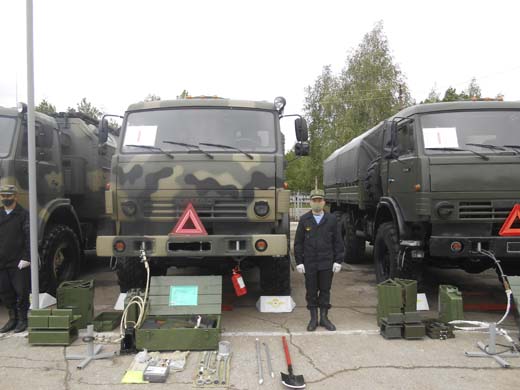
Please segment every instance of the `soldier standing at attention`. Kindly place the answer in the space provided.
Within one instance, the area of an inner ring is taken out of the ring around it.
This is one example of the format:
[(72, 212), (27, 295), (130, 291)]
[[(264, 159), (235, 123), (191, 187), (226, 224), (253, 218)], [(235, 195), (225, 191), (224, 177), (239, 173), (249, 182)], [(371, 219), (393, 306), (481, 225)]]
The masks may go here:
[(341, 236), (338, 232), (338, 225), (335, 215), (324, 211), (324, 190), (312, 190), (310, 198), (311, 211), (307, 212), (300, 218), (295, 237), (294, 250), (297, 267), (297, 272), (305, 274), (306, 299), (311, 318), (307, 327), (307, 331), (314, 331), (318, 325), (317, 314), (318, 306), (320, 310), (320, 316), (319, 325), (332, 332), (337, 329), (328, 318), (328, 311), (330, 307), (330, 292), (333, 274), (340, 271), (343, 258), (343, 245)]
[(8, 322), (0, 329), (0, 333), (5, 333), (14, 329), (15, 334), (25, 331), (27, 327), (27, 314), (29, 307), (30, 279), (30, 241), (29, 214), (22, 206), (17, 203), (17, 188), (12, 185), (5, 185), (0, 188), (0, 199), (2, 203), (0, 210), (0, 297), (8, 310), (9, 318)]

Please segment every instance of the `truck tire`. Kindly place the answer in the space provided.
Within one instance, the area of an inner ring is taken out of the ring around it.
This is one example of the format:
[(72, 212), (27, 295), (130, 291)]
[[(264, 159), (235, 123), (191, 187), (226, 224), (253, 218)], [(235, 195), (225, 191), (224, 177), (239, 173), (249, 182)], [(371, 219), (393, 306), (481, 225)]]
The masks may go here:
[(400, 253), (399, 239), (397, 230), (393, 222), (387, 222), (380, 225), (377, 231), (374, 243), (374, 250), (373, 252), (376, 277), (376, 282), (380, 283), (388, 279), (397, 277), (404, 278), (414, 278), (414, 269), (409, 258), (406, 258), (403, 266), (404, 268), (400, 270), (398, 268), (398, 264)]
[(355, 264), (363, 262), (366, 247), (366, 243), (365, 239), (356, 235), (356, 226), (354, 218), (350, 212), (345, 212), (340, 219), (342, 237), (344, 246), (344, 263)]
[(55, 295), (57, 288), (61, 282), (75, 279), (79, 273), (82, 255), (79, 239), (73, 230), (67, 226), (63, 225), (54, 225), (49, 227), (45, 234), (41, 248), (41, 277), (40, 275), (41, 286), (40, 291)]
[(291, 291), (290, 282), (290, 257), (287, 256), (278, 258), (272, 257), (260, 260), (260, 283), (263, 295), (275, 295), (279, 296), (286, 295), (290, 295)]
[(136, 288), (144, 288), (146, 284), (146, 270), (143, 263), (138, 258), (134, 257), (119, 257), (117, 263), (117, 273), (118, 281), (120, 288), (120, 292), (124, 293), (131, 289)]
[(378, 202), (382, 195), (383, 195), (380, 174), (380, 158), (377, 158), (368, 165), (367, 172), (365, 179), (365, 189), (367, 193), (369, 201), (374, 202)]

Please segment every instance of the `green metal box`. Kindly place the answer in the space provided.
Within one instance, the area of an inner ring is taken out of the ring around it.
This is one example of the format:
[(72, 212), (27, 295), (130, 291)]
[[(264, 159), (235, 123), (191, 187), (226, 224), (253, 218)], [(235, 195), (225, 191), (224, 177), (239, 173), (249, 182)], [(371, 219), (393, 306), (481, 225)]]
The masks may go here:
[(404, 322), (407, 324), (415, 324), (423, 322), (419, 312), (415, 311), (408, 312), (408, 311), (404, 313)]
[(102, 312), (94, 318), (93, 323), (95, 332), (107, 332), (112, 331), (115, 327), (119, 325), (122, 317), (122, 312)]
[(74, 315), (80, 315), (82, 316), (77, 325), (79, 329), (86, 328), (87, 325), (92, 323), (94, 315), (94, 280), (77, 280), (75, 281), (67, 281), (60, 284), (57, 291), (57, 307), (60, 309), (72, 309)]
[(45, 315), (39, 316), (29, 315), (28, 318), (28, 327), (31, 328), (48, 328), (49, 326), (49, 315)]
[[(151, 278), (147, 319), (141, 328), (136, 330), (136, 345), (138, 349), (146, 349), (152, 351), (175, 350), (216, 350), (220, 339), (221, 327), (222, 276), (164, 276)], [(195, 320), (198, 315), (203, 317), (203, 326), (194, 329)]]
[(385, 318), (382, 318), (381, 321), (380, 330), (380, 334), (386, 339), (398, 339), (402, 338), (402, 325), (392, 325), (388, 324)]
[(81, 319), (81, 315), (73, 315), (72, 309), (55, 309), (51, 310), (33, 310), (29, 313), (28, 318), (29, 331), (28, 334), (29, 344), (34, 345), (69, 345), (77, 338), (78, 332), (76, 323)]
[(378, 295), (377, 317), (378, 325), (381, 325), (381, 318), (386, 317), (391, 313), (399, 313), (403, 311), (404, 301), (402, 290), (402, 286), (391, 279), (382, 282), (377, 285)]
[(76, 327), (72, 327), (65, 330), (41, 330), (29, 331), (28, 336), (28, 340), (29, 344), (34, 345), (70, 345), (78, 336), (78, 331)]
[(459, 291), (457, 287), (449, 285), (440, 285), (439, 288), (438, 305), (439, 303), (439, 321), (447, 323), (454, 320), (464, 320), (463, 311), (463, 302), (462, 295)]
[(395, 278), (394, 281), (399, 284), (402, 288), (402, 292), (404, 300), (404, 310), (409, 312), (413, 312), (417, 310), (417, 280), (412, 280)]
[(425, 325), (422, 323), (418, 323), (420, 324), (405, 324), (404, 327), (403, 331), (403, 335), (405, 339), (421, 339), (425, 337), (426, 331)]

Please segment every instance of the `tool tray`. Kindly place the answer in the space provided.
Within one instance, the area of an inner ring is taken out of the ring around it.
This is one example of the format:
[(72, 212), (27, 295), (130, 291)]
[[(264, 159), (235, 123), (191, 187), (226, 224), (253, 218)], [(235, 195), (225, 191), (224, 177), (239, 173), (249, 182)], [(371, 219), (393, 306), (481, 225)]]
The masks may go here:
[[(221, 331), (221, 324), (222, 280), (221, 276), (163, 276), (161, 277), (152, 277), (150, 283), (149, 302), (147, 316), (142, 326), (136, 330), (136, 348), (145, 349), (151, 351), (186, 350), (217, 350)], [(200, 328), (195, 328), (198, 316), (201, 316)]]

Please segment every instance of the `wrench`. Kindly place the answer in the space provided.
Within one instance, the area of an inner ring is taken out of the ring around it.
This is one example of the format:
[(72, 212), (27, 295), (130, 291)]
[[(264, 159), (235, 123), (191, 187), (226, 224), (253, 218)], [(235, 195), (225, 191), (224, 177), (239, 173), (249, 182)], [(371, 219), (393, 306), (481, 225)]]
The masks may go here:
[(272, 378), (275, 378), (275, 376), (274, 372), (272, 368), (272, 364), (271, 360), (270, 351), (268, 346), (266, 343), (262, 343), (265, 349), (266, 356), (268, 369)]
[(263, 371), (261, 361), (261, 356), (260, 343), (258, 338), (257, 337), (255, 341), (256, 347), (257, 360), (258, 370), (259, 379), (258, 383), (261, 385), (262, 385), (264, 381), (263, 376)]

